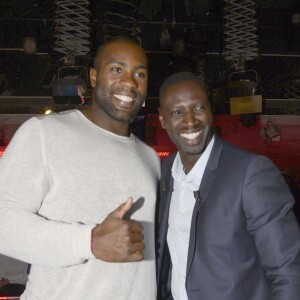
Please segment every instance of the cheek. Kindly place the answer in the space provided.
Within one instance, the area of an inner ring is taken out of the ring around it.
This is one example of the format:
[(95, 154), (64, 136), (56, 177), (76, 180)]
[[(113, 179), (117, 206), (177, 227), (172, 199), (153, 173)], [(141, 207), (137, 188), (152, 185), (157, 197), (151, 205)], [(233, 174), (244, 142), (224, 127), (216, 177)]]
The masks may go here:
[(212, 124), (212, 117), (209, 115), (205, 115), (204, 117), (203, 115), (202, 122), (208, 125), (209, 126), (213, 125)]
[(172, 142), (176, 145), (177, 143), (176, 144), (176, 139), (174, 131), (169, 128), (166, 128), (166, 131), (168, 135)]
[(141, 94), (146, 94), (147, 92), (148, 86), (146, 82), (138, 82), (138, 89)]
[(106, 73), (102, 73), (104, 74), (99, 74), (98, 78), (97, 79), (98, 82), (101, 82), (101, 85), (106, 87), (112, 85), (116, 80), (117, 79), (113, 78), (112, 74)]
[(167, 132), (169, 136), (175, 136), (177, 130), (176, 129), (176, 123), (172, 122), (165, 122), (164, 124), (164, 128)]

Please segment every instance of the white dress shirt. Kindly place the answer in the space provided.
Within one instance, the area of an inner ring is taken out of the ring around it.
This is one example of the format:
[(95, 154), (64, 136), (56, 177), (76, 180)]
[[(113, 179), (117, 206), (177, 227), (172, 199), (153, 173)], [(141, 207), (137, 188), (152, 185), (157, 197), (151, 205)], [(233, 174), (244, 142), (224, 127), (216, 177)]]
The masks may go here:
[(172, 175), (174, 179), (174, 188), (170, 204), (169, 219), (169, 224), (167, 236), (167, 240), (172, 262), (172, 279), (171, 286), (173, 298), (176, 300), (188, 300), (185, 286), (187, 261), (190, 233), (191, 220), (195, 202), (193, 191), (198, 191), (208, 159), (209, 158), (214, 141), (214, 136), (206, 149), (190, 172), (186, 175), (178, 152), (172, 167)]

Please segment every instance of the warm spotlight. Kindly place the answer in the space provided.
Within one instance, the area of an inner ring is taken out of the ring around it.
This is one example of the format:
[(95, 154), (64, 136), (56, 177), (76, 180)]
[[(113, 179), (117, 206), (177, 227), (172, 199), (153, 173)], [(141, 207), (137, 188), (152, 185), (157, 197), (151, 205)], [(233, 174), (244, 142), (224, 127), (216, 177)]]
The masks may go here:
[(23, 40), (23, 49), (25, 54), (35, 54), (37, 51), (37, 41), (35, 37), (25, 37)]

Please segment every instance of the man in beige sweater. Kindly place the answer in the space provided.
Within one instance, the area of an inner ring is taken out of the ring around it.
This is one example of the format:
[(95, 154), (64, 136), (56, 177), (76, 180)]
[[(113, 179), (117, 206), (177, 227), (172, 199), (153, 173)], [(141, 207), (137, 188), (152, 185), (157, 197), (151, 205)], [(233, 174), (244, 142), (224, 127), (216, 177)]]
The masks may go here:
[(129, 123), (137, 114), (145, 100), (147, 88), (147, 60), (144, 50), (130, 38), (118, 38), (107, 42), (98, 50), (93, 68), (90, 71), (90, 82), (94, 90), (91, 106), (83, 111), (72, 110), (52, 115), (32, 118), (22, 125), (13, 138), (0, 161), (0, 241), (0, 252), (31, 264), (30, 274), (22, 300), (83, 299), (95, 300), (100, 299), (127, 300), (156, 300), (154, 233), (154, 221), (156, 194), (160, 171), (159, 160), (154, 150), (149, 147), (129, 132)]

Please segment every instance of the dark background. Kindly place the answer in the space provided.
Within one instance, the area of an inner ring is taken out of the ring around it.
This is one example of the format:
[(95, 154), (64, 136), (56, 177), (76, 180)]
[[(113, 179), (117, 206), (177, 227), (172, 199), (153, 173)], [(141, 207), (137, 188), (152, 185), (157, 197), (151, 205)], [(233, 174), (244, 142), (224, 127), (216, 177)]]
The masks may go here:
[[(209, 0), (190, 1), (185, 0), (123, 1), (99, 1), (89, 0), (90, 51), (86, 55), (76, 56), (76, 65), (91, 66), (97, 47), (109, 36), (117, 32), (109, 28), (108, 24), (117, 24), (121, 27), (135, 27), (142, 44), (148, 54), (150, 63), (150, 80), (146, 110), (150, 113), (156, 112), (158, 91), (161, 81), (172, 72), (182, 70), (190, 70), (202, 76), (210, 91), (216, 113), (228, 113), (227, 101), (230, 93), (226, 88), (232, 72), (236, 71), (231, 62), (224, 60), (224, 17), (225, 1)], [(0, 0), (0, 96), (52, 96), (51, 86), (65, 55), (54, 50), (56, 25), (55, 24), (55, 1), (26, 0), (12, 1)], [(257, 72), (256, 84), (256, 94), (262, 94), (264, 99), (300, 99), (300, 2), (296, 0), (258, 0), (256, 7), (257, 31), (259, 54), (256, 58), (245, 62), (244, 69)], [(11, 108), (5, 99), (6, 105), (0, 105), (1, 112), (35, 112), (43, 103), (31, 102), (21, 108), (12, 101)], [(280, 107), (271, 109), (265, 108), (265, 113), (298, 114), (300, 110), (299, 102), (285, 102)], [(33, 55), (26, 55), (23, 50), (23, 39), (29, 36), (35, 37), (38, 45), (38, 52)], [(163, 46), (160, 41), (165, 28), (170, 34), (170, 43)], [(185, 3), (191, 3), (191, 10), (186, 10)], [(131, 8), (127, 3), (132, 3), (137, 9)], [(124, 16), (131, 17), (129, 21)]]

